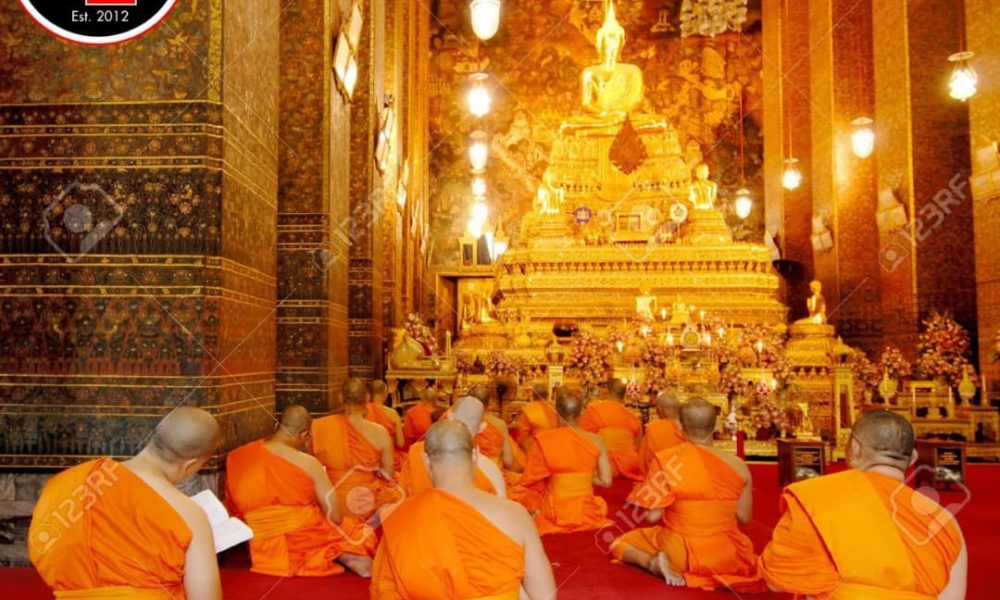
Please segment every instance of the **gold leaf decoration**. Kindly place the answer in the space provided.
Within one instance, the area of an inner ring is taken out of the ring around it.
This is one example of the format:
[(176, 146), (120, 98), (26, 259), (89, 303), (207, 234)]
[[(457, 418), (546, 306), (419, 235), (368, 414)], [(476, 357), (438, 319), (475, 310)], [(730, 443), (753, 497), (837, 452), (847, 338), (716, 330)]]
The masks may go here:
[(616, 168), (626, 175), (630, 174), (640, 167), (648, 157), (647, 150), (627, 115), (621, 129), (614, 139), (609, 152), (609, 159)]

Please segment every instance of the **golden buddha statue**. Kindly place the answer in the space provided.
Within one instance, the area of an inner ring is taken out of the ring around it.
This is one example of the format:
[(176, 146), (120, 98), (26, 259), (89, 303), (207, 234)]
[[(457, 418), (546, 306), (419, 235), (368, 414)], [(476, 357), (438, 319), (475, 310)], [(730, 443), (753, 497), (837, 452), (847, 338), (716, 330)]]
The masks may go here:
[(400, 370), (427, 369), (436, 369), (441, 365), (436, 357), (426, 357), (423, 346), (412, 337), (402, 328), (394, 328), (393, 333), (393, 347), (389, 356), (389, 365), (391, 369)]
[(807, 307), (809, 316), (806, 321), (818, 324), (825, 324), (827, 320), (825, 299), (822, 293), (822, 283), (816, 279), (810, 282), (810, 290), (812, 295), (807, 299)]
[(625, 40), (625, 30), (616, 19), (613, 0), (606, 0), (606, 12), (604, 22), (597, 32), (595, 45), (601, 62), (584, 69), (582, 76), (582, 106), (585, 112), (617, 121), (623, 119), (626, 114), (639, 107), (643, 99), (643, 76), (640, 68), (636, 64), (618, 63)]
[(689, 190), (689, 199), (693, 206), (697, 210), (711, 210), (715, 208), (715, 202), (717, 195), (718, 188), (717, 184), (709, 179), (709, 167), (704, 163), (700, 163), (694, 168), (695, 181), (691, 183)]

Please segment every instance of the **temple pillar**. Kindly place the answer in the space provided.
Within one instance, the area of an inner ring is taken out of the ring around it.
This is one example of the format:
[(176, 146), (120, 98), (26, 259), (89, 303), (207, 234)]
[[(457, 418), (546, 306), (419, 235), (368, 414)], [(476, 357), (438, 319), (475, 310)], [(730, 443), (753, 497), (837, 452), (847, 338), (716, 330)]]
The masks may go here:
[[(814, 272), (810, 235), (812, 214), (812, 183), (810, 175), (812, 167), (812, 143), (809, 133), (813, 110), (810, 85), (810, 28), (808, 3), (785, 0), (764, 0), (765, 14), (781, 14), (779, 32), (765, 31), (765, 57), (776, 51), (781, 55), (776, 70), (772, 60), (765, 60), (765, 88), (776, 84), (780, 92), (780, 101), (765, 95), (765, 110), (770, 114), (777, 112), (776, 117), (768, 117), (767, 131), (772, 139), (765, 135), (765, 150), (767, 175), (770, 181), (767, 188), (768, 195), (777, 194), (781, 199), (780, 218), (768, 218), (771, 231), (777, 233), (777, 243), (785, 260), (790, 261), (795, 268), (785, 273), (786, 295), (784, 301), (791, 309), (791, 318), (805, 317), (805, 301), (809, 294), (808, 284)], [(784, 168), (783, 161), (789, 154), (788, 133), (790, 127), (792, 132), (792, 151), (799, 160), (799, 167), (804, 176), (801, 184), (796, 190), (786, 190), (781, 185), (781, 174)]]
[(979, 364), (988, 381), (992, 397), (997, 397), (997, 381), (1000, 376), (1000, 363), (992, 358), (997, 348), (997, 336), (1000, 331), (1000, 248), (993, 240), (1000, 228), (1000, 171), (996, 164), (997, 158), (996, 143), (1000, 133), (1000, 32), (996, 26), (1000, 19), (1000, 4), (990, 0), (965, 0), (967, 47), (976, 53), (972, 63), (979, 76), (980, 91), (968, 101), (970, 142), (973, 156), (972, 185), (975, 237)]
[(31, 506), (50, 472), (94, 457), (132, 455), (143, 446), (157, 421), (179, 405), (201, 406), (218, 417), (225, 440), (198, 483), (217, 489), (222, 453), (273, 428), (276, 273), (278, 58), (277, 4), (260, 0), (212, 0), (178, 5), (163, 24), (137, 41), (114, 47), (85, 47), (63, 42), (40, 29), (16, 2), (0, 5), (6, 35), (0, 41), (5, 60), (0, 98), (0, 331), (0, 502), (6, 509), (0, 519), (13, 519), (15, 545), (4, 544), (0, 564), (23, 561), (23, 536)]
[(823, 283), (831, 323), (848, 344), (876, 352), (881, 344), (881, 308), (876, 215), (877, 195), (875, 181), (875, 160), (856, 158), (851, 149), (852, 120), (859, 116), (871, 116), (874, 112), (874, 91), (871, 79), (871, 0), (820, 0), (810, 3), (810, 22), (813, 44), (810, 59), (812, 112), (811, 129), (812, 168), (811, 174), (813, 215), (824, 219), (834, 239), (831, 250), (814, 250), (815, 278)]
[(972, 206), (969, 197), (968, 108), (964, 103), (948, 98), (947, 79), (951, 69), (946, 57), (958, 49), (958, 36), (926, 35), (928, 31), (958, 31), (961, 17), (952, 1), (914, 3), (903, 0), (886, 0), (874, 6), (872, 33), (874, 49), (875, 111), (877, 186), (880, 194), (892, 191), (905, 208), (910, 222), (900, 231), (879, 233), (884, 339), (913, 352), (922, 319), (935, 309), (949, 310), (964, 327), (974, 331), (976, 309)]
[[(278, 245), (279, 303), (277, 307), (278, 344), (277, 349), (276, 397), (279, 410), (291, 404), (301, 404), (314, 413), (326, 413), (333, 405), (338, 387), (347, 375), (347, 257), (349, 241), (346, 236), (349, 170), (348, 153), (341, 151), (349, 145), (350, 117), (347, 101), (334, 83), (331, 65), (333, 32), (339, 30), (342, 19), (338, 3), (327, 0), (302, 0), (289, 5), (280, 18), (281, 59), (280, 134)], [(317, 15), (322, 15), (322, 27), (316, 27)]]
[(382, 289), (384, 277), (381, 263), (375, 259), (381, 255), (382, 238), (381, 223), (385, 202), (384, 182), (381, 173), (375, 168), (374, 150), (385, 100), (384, 74), (385, 22), (385, 6), (383, 0), (362, 3), (364, 22), (358, 56), (358, 77), (351, 105), (350, 156), (350, 242), (348, 283), (349, 291), (348, 320), (349, 372), (351, 376), (369, 379), (381, 376), (383, 368), (383, 304)]

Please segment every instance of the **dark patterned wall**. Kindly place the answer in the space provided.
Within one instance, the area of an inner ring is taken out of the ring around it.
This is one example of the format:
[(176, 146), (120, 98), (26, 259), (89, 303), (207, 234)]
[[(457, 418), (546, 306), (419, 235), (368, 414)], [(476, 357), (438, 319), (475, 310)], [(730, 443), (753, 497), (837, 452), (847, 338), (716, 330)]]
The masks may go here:
[(5, 34), (0, 40), (0, 408), (0, 466), (24, 468), (69, 465), (92, 455), (133, 453), (160, 417), (181, 402), (203, 406), (219, 415), (226, 437), (224, 451), (269, 429), (274, 400), (274, 346), (277, 82), (277, 32), (265, 26), (277, 17), (277, 7), (264, 0), (214, 1), (180, 4), (161, 27), (136, 41), (118, 47), (92, 48), (61, 42), (39, 29), (15, 2), (0, 7)]

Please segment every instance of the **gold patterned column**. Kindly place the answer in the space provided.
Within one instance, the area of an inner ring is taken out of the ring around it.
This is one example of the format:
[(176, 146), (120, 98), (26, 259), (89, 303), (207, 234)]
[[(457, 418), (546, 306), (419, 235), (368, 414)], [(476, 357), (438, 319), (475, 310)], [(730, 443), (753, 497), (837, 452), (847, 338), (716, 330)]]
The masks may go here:
[(1000, 376), (1000, 363), (992, 358), (997, 346), (997, 336), (1000, 331), (1000, 246), (996, 242), (997, 233), (1000, 229), (1000, 172), (995, 163), (997, 156), (995, 144), (1000, 136), (1000, 94), (996, 92), (1000, 77), (1000, 30), (995, 26), (1000, 20), (1000, 3), (990, 0), (965, 0), (967, 47), (976, 53), (973, 64), (979, 76), (980, 85), (979, 92), (968, 101), (969, 111), (970, 141), (973, 154), (972, 185), (974, 204), (974, 216), (978, 320), (979, 362), (981, 370), (988, 378), (992, 397), (996, 398)]
[(879, 194), (893, 192), (905, 208), (910, 222), (901, 232), (880, 232), (880, 258), (885, 339), (912, 349), (922, 319), (934, 310), (948, 310), (967, 328), (975, 330), (976, 300), (975, 296), (972, 206), (967, 178), (969, 171), (967, 106), (948, 97), (946, 83), (951, 69), (946, 57), (958, 47), (957, 30), (961, 18), (952, 2), (913, 3), (902, 0), (888, 0), (874, 4), (873, 19), (877, 181)]
[[(254, 0), (180, 2), (163, 24), (138, 40), (116, 47), (85, 47), (60, 41), (38, 28), (16, 2), (0, 6), (5, 35), (0, 40), (4, 82), (0, 89), (0, 432), (0, 470), (22, 472), (16, 482), (18, 498), (34, 498), (45, 469), (68, 466), (99, 455), (131, 455), (143, 446), (156, 422), (179, 404), (201, 406), (219, 417), (224, 437), (223, 453), (273, 427), (276, 272), (278, 41), (278, 5)], [(222, 454), (211, 461), (206, 483), (213, 485)]]
[(815, 41), (811, 55), (812, 127), (812, 168), (813, 216), (825, 219), (833, 235), (834, 244), (831, 250), (814, 252), (816, 278), (823, 282), (831, 319), (839, 334), (850, 344), (876, 352), (881, 342), (881, 309), (876, 210), (875, 160), (854, 157), (850, 139), (852, 120), (859, 116), (871, 116), (875, 108), (871, 66), (871, 0), (820, 0), (810, 4), (811, 36)]

